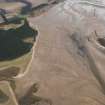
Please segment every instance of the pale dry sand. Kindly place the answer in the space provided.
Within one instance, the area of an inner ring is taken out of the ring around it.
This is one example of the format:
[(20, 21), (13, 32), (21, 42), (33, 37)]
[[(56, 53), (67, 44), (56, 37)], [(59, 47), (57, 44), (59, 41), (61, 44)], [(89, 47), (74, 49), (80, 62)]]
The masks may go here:
[[(34, 83), (38, 83), (38, 89), (34, 95), (40, 97), (43, 99), (47, 99), (50, 101), (49, 105), (104, 105), (105, 103), (105, 70), (104, 72), (105, 66), (105, 38), (104, 40), (105, 35), (105, 31), (104, 4), (95, 3), (95, 4), (88, 2), (82, 2), (74, 0), (74, 1), (70, 0), (66, 0), (66, 1), (59, 4), (45, 12), (41, 15), (37, 17), (33, 17), (27, 18), (34, 27), (37, 27), (38, 33), (37, 43), (35, 44), (34, 51), (34, 57), (30, 68), (26, 74), (20, 78), (15, 79), (16, 83), (16, 87), (15, 92), (17, 97), (21, 99), (26, 94), (29, 89)], [(43, 105), (43, 104), (47, 105), (49, 103), (43, 103), (43, 100), (42, 103), (32, 104), (35, 105)]]
[[(104, 60), (105, 62), (104, 55), (104, 46), (103, 46), (97, 41), (100, 37), (104, 38), (104, 30), (105, 26), (104, 21), (104, 14), (102, 18), (97, 10), (103, 9), (96, 6), (91, 5), (89, 8), (84, 2), (84, 6), (82, 3), (74, 3), (70, 0), (69, 0), (57, 5), (47, 12), (42, 14), (41, 16), (34, 18), (29, 18), (29, 21), (33, 24), (38, 27), (39, 36), (37, 44), (35, 48), (35, 53), (33, 62), (31, 67), (28, 73), (24, 76), (22, 80), (18, 80), (17, 84), (20, 86), (20, 84), (24, 84), (22, 89), (22, 85), (20, 88), (20, 95), (21, 93), (26, 91), (30, 84), (31, 86), (35, 81), (40, 85), (38, 90), (36, 94), (37, 95), (41, 97), (48, 98), (52, 103), (52, 105), (104, 105), (105, 103), (105, 94), (104, 96), (105, 81)], [(97, 8), (96, 13), (94, 13), (94, 8)], [(16, 92), (19, 93), (19, 91)]]

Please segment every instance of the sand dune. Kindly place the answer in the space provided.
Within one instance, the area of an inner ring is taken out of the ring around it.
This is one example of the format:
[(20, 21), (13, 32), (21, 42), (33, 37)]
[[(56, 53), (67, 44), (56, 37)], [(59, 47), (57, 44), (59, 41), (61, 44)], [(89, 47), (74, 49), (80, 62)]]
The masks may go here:
[[(27, 72), (23, 75), (14, 79), (15, 81), (16, 87), (14, 91), (21, 105), (27, 105), (105, 105), (105, 63), (104, 65), (105, 59), (105, 21), (105, 9), (104, 2), (98, 2), (75, 0), (66, 0), (58, 4), (57, 4), (48, 10), (35, 17), (28, 17), (28, 20), (33, 27), (37, 27), (38, 35), (33, 51), (34, 51), (34, 55), (30, 66)], [(33, 0), (32, 2), (36, 3)]]

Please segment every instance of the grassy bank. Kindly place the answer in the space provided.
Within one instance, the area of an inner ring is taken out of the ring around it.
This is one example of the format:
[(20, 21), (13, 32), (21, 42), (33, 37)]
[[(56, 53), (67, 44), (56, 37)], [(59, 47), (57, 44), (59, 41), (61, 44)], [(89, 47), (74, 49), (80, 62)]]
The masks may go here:
[[(8, 72), (8, 69), (7, 68), (12, 67), (18, 67), (20, 72), (23, 72), (27, 66), (31, 58), (32, 54), (32, 48), (37, 35), (37, 31), (36, 31), (30, 27), (27, 21), (28, 20), (24, 20), (24, 24), (23, 24), (20, 26), (16, 28), (17, 27), (13, 28), (10, 28), (7, 30), (0, 29), (0, 71), (5, 70), (5, 68), (4, 70), (5, 67)], [(6, 28), (8, 26), (7, 24)], [(13, 24), (16, 25), (18, 24)], [(10, 27), (10, 24), (9, 25)]]

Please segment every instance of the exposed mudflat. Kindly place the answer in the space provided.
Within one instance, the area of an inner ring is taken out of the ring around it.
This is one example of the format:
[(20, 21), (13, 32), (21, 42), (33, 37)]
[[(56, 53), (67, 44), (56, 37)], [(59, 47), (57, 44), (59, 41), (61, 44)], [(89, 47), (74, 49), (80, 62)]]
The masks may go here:
[[(105, 103), (105, 70), (104, 72), (105, 66), (105, 15), (105, 4), (104, 0), (101, 1), (97, 0), (77, 0), (66, 0), (62, 2), (57, 3), (53, 3), (49, 0), (50, 4), (47, 0), (40, 0), (43, 5), (42, 1), (49, 3), (47, 6), (50, 5), (45, 11), (37, 15), (29, 16), (28, 19), (32, 27), (36, 28), (38, 32), (38, 36), (35, 44), (33, 49), (34, 55), (30, 64), (29, 68), (22, 74), (20, 74), (14, 78), (9, 82), (13, 85), (11, 87), (14, 85), (13, 91), (17, 98), (18, 105), (104, 105)], [(29, 0), (34, 3), (39, 0)], [(35, 7), (39, 10), (38, 6)], [(39, 9), (42, 10), (43, 6)], [(45, 8), (46, 3), (44, 3)], [(0, 104), (3, 105), (5, 104)]]

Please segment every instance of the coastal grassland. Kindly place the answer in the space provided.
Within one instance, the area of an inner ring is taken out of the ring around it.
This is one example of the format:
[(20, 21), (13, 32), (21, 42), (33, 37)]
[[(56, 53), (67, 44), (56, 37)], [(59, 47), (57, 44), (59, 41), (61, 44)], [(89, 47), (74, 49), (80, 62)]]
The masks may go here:
[[(31, 59), (32, 55), (32, 51), (33, 51), (32, 49), (35, 39), (37, 35), (37, 31), (36, 31), (30, 27), (27, 20), (24, 20), (24, 25), (23, 22), (20, 26), (16, 24), (13, 24), (17, 26), (17, 28), (15, 28), (14, 29), (12, 25), (10, 29), (10, 24), (9, 22), (9, 28), (7, 30), (3, 30), (1, 27), (0, 31), (0, 71), (4, 69), (4, 70), (11, 67), (18, 67), (20, 72), (24, 72), (24, 71), (26, 68)], [(7, 28), (8, 26), (8, 25), (6, 26)]]

